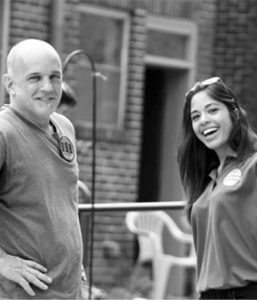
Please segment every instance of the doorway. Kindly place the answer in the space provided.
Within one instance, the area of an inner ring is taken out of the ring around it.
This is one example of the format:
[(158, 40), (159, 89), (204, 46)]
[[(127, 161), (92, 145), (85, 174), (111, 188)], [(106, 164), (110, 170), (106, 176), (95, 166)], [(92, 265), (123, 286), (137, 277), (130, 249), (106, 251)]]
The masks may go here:
[[(145, 76), (144, 113), (140, 176), (139, 197), (139, 202), (175, 201), (179, 201), (184, 198), (183, 189), (181, 184), (177, 162), (177, 148), (180, 136), (179, 136), (186, 90), (188, 86), (188, 78), (189, 71), (180, 69), (147, 66)], [(191, 285), (191, 281), (187, 279), (185, 271), (179, 268), (169, 274), (169, 287), (167, 293), (174, 293), (180, 296), (188, 290), (187, 285), (189, 281)], [(172, 253), (179, 256), (187, 250), (182, 245), (178, 244), (174, 237), (170, 236), (167, 231), (164, 231), (164, 244), (163, 246), (165, 253)], [(184, 220), (182, 212), (177, 210), (169, 210), (168, 213), (182, 230), (184, 226), (183, 221)], [(136, 253), (140, 250), (136, 248)]]
[(145, 73), (144, 110), (143, 131), (140, 172), (139, 195), (138, 202), (144, 202), (167, 201), (178, 201), (182, 199), (183, 195), (178, 169), (176, 155), (183, 108), (185, 99), (184, 95), (188, 84), (188, 70), (148, 66), (147, 65)]

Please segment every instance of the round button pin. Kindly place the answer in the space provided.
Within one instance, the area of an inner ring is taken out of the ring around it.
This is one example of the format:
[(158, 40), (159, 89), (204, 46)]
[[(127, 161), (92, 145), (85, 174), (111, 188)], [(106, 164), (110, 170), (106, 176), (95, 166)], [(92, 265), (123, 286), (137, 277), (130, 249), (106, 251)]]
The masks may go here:
[(242, 176), (241, 170), (237, 168), (235, 169), (234, 169), (226, 175), (226, 176), (223, 180), (223, 184), (226, 186), (231, 186), (235, 185), (241, 180)]
[(59, 141), (61, 156), (66, 160), (70, 162), (74, 159), (75, 154), (74, 149), (74, 147), (72, 143), (68, 137), (64, 136), (62, 136)]

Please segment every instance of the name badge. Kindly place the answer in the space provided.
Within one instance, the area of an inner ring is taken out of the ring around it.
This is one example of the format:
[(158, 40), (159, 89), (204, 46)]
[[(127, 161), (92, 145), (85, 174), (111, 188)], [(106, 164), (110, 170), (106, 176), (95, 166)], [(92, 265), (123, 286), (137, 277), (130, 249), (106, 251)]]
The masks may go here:
[(61, 156), (67, 161), (70, 162), (74, 159), (75, 155), (75, 152), (74, 147), (72, 143), (68, 137), (64, 136), (62, 136), (59, 141), (60, 149)]
[(223, 184), (226, 186), (231, 186), (235, 185), (241, 180), (242, 176), (241, 170), (237, 168), (235, 169), (234, 169), (228, 174), (226, 176), (223, 180)]

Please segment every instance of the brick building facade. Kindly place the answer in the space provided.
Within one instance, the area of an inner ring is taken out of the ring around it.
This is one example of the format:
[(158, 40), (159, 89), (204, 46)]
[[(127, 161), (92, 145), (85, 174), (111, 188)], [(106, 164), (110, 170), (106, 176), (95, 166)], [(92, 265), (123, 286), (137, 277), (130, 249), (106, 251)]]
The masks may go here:
[[(257, 79), (255, 72), (256, 67), (257, 1), (251, 0), (91, 0), (2, 0), (2, 33), (2, 59), (6, 55), (6, 50), (15, 43), (24, 38), (40, 38), (53, 44), (59, 51), (63, 60), (73, 51), (89, 45), (93, 50), (90, 54), (96, 61), (97, 68), (109, 77), (107, 83), (97, 78), (99, 105), (99, 120), (97, 127), (95, 201), (101, 203), (108, 202), (167, 201), (178, 200), (183, 196), (176, 167), (175, 156), (177, 137), (179, 133), (179, 124), (185, 91), (196, 80), (216, 75), (221, 76), (248, 107), (253, 124), (257, 127), (256, 111)], [(95, 219), (94, 268), (94, 282), (109, 285), (121, 283), (132, 264), (134, 247), (133, 238), (128, 232), (124, 223), (124, 213), (96, 213)], [(80, 179), (91, 187), (92, 154), (87, 146), (92, 136), (91, 112), (90, 73), (89, 66), (85, 59), (78, 56), (70, 65), (65, 77), (77, 92), (79, 103), (71, 119), (76, 127), (78, 143), (78, 158), (80, 170)], [(120, 244), (125, 264), (120, 261), (106, 258), (104, 251), (104, 241), (114, 241)], [(2, 60), (2, 73), (4, 68), (4, 60)], [(83, 95), (87, 96), (84, 104)]]

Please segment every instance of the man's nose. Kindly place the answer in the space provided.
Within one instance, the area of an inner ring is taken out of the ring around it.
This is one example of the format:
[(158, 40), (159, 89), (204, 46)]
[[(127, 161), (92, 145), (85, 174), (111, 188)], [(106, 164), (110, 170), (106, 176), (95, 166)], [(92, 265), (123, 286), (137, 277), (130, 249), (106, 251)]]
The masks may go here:
[(53, 86), (51, 81), (50, 78), (43, 78), (41, 88), (42, 86), (42, 89), (46, 91), (50, 91), (53, 90)]

